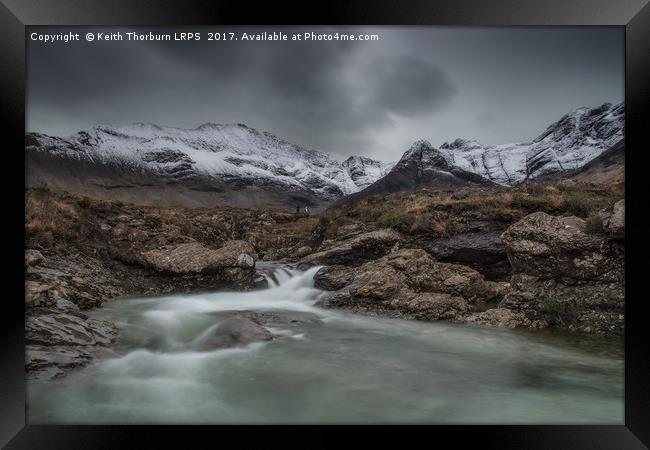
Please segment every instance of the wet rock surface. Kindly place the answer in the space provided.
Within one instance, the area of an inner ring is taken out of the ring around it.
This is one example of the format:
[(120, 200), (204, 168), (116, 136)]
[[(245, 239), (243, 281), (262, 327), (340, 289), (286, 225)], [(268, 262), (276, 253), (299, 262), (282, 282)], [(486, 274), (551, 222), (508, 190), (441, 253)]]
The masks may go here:
[(257, 321), (251, 318), (239, 315), (228, 318), (212, 327), (202, 336), (201, 336), (196, 344), (196, 349), (202, 351), (209, 351), (219, 349), (245, 346), (254, 342), (265, 341), (271, 340), (273, 336), (271, 332)]

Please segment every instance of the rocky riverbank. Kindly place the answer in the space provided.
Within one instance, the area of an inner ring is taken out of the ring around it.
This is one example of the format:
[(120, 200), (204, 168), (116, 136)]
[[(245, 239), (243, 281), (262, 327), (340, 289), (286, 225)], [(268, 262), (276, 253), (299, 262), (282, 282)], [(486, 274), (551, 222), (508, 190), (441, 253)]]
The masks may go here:
[[(322, 306), (347, 308), (364, 312), (378, 312), (406, 318), (488, 324), (498, 326), (540, 328), (555, 327), (586, 332), (622, 334), (624, 327), (624, 211), (624, 203), (620, 200), (611, 212), (602, 211), (603, 229), (590, 234), (586, 221), (574, 216), (564, 217), (551, 216), (542, 212), (534, 213), (513, 224), (501, 235), (513, 272), (509, 281), (490, 281), (474, 269), (463, 265), (439, 262), (423, 249), (400, 249), (386, 235), (385, 256), (359, 265), (361, 259), (355, 256), (354, 245), (338, 244), (335, 252), (321, 252), (318, 262), (327, 262), (326, 255), (336, 254), (336, 263), (321, 268), (315, 277), (317, 287), (332, 292), (321, 300)], [(354, 242), (362, 242), (372, 237), (363, 235), (353, 238)], [(343, 249), (347, 249), (348, 260), (344, 258)], [(313, 256), (302, 259), (311, 263)], [(382, 245), (373, 245), (378, 250)]]
[[(223, 207), (190, 209), (143, 207), (34, 190), (26, 191), (26, 246), (25, 261), (27, 369), (29, 378), (56, 377), (108, 353), (118, 337), (115, 324), (91, 318), (87, 311), (113, 298), (221, 289), (245, 290), (264, 287), (265, 280), (256, 271), (257, 260), (279, 260), (302, 267), (325, 266), (315, 275), (316, 286), (329, 292), (320, 300), (323, 306), (423, 320), (444, 320), (501, 326), (538, 328), (555, 327), (595, 333), (622, 334), (624, 322), (624, 205), (621, 194), (597, 188), (556, 185), (421, 191), (369, 198), (319, 216)], [(256, 336), (266, 335), (257, 319), (247, 318), (243, 327)], [(218, 345), (226, 345), (223, 337), (217, 338)]]

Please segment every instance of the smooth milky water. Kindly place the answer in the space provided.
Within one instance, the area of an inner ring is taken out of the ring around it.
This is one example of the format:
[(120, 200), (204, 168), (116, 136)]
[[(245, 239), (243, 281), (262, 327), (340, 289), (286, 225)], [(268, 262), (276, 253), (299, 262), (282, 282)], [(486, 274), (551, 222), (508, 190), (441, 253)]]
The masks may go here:
[[(381, 318), (318, 308), (314, 304), (321, 292), (313, 287), (314, 268), (305, 272), (283, 269), (275, 271), (277, 283), (268, 289), (250, 292), (225, 292), (115, 300), (96, 312), (96, 316), (115, 320), (122, 332), (116, 357), (105, 359), (54, 382), (28, 382), (28, 419), (30, 423), (424, 423), (485, 424), (526, 423), (537, 424), (623, 424), (623, 378), (622, 341), (563, 334)], [(236, 311), (266, 312), (274, 340), (245, 347), (199, 352), (195, 345), (210, 328)]]

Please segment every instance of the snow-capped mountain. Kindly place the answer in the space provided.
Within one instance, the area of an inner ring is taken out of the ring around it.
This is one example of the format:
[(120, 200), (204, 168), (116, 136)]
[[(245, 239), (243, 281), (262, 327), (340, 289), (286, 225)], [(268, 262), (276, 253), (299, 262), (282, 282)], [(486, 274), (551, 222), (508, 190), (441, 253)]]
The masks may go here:
[(500, 184), (511, 184), (515, 182), (559, 172), (577, 169), (592, 160), (624, 138), (625, 110), (624, 103), (614, 105), (607, 103), (595, 108), (579, 108), (552, 124), (541, 134), (531, 142), (488, 146), (473, 140), (457, 139), (450, 143), (441, 144), (440, 149), (449, 163), (480, 175)]
[(486, 178), (475, 173), (450, 164), (444, 154), (440, 150), (433, 147), (431, 143), (425, 140), (418, 140), (406, 151), (398, 162), (394, 164), (387, 174), (361, 191), (349, 195), (333, 203), (330, 208), (335, 209), (340, 206), (359, 199), (374, 195), (380, 195), (394, 192), (411, 190), (422, 187), (486, 186), (495, 184)]
[(363, 189), (384, 176), (390, 171), (395, 164), (395, 162), (382, 162), (367, 157), (359, 156), (352, 156), (345, 160), (342, 164), (359, 190)]
[(67, 161), (76, 162), (158, 177), (169, 183), (182, 183), (190, 185), (192, 189), (220, 191), (236, 189), (243, 190), (254, 188), (259, 190), (292, 193), (299, 196), (297, 203), (307, 204), (333, 200), (357, 191), (374, 182), (386, 172), (388, 165), (365, 157), (352, 157), (342, 163), (319, 151), (302, 147), (283, 140), (268, 132), (261, 132), (242, 124), (225, 125), (208, 123), (193, 129), (162, 127), (152, 124), (139, 123), (130, 126), (116, 127), (98, 126), (64, 139), (35, 133), (28, 134), (26, 138), (27, 153), (41, 153)]

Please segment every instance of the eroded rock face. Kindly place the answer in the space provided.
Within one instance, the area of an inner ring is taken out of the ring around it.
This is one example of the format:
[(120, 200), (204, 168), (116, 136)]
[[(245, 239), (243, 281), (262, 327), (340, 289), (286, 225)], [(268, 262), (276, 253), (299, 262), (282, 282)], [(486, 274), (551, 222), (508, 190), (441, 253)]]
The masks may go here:
[(506, 246), (506, 250), (514, 272), (544, 277), (564, 277), (578, 280), (603, 281), (603, 282), (623, 280), (623, 248), (612, 243), (603, 236), (586, 233), (585, 221), (576, 217), (555, 217), (542, 212), (537, 212), (527, 216), (507, 229), (501, 237)]
[(555, 217), (539, 212), (530, 215), (513, 225), (502, 235), (515, 272), (511, 279), (511, 288), (498, 306), (520, 313), (533, 322), (545, 321), (550, 325), (573, 330), (614, 334), (622, 334), (624, 327), (624, 306), (625, 300), (624, 277), (624, 249), (621, 243), (602, 234), (588, 234), (585, 230), (585, 221), (574, 217)]
[(422, 249), (402, 249), (389, 254), (375, 261), (368, 262), (357, 268), (347, 268), (343, 266), (324, 267), (315, 276), (316, 287), (335, 291), (321, 299), (322, 306), (343, 307), (359, 310), (394, 313), (403, 317), (427, 320), (460, 320), (471, 311), (474, 305), (487, 299), (494, 300), (501, 297), (502, 293), (499, 289), (500, 283), (485, 282), (482, 275), (472, 269), (465, 266), (438, 262)]
[(367, 261), (382, 257), (398, 247), (403, 237), (397, 232), (389, 228), (361, 234), (350, 239), (339, 243), (335, 243), (332, 247), (322, 251), (310, 254), (300, 261), (307, 264), (340, 264), (344, 265), (357, 266)]
[(145, 266), (158, 272), (176, 275), (192, 275), (201, 274), (210, 275), (218, 285), (240, 287), (250, 287), (254, 286), (255, 262), (257, 256), (251, 244), (245, 241), (227, 241), (224, 246), (216, 250), (210, 249), (196, 242), (181, 244), (171, 247), (143, 252), (141, 256)]
[(498, 232), (477, 231), (459, 234), (444, 238), (434, 239), (427, 243), (425, 248), (430, 254), (440, 261), (457, 263), (469, 266), (479, 271), (491, 279), (503, 279), (509, 276), (511, 268), (509, 263), (504, 244), (501, 240)]
[(196, 349), (202, 351), (209, 351), (219, 349), (244, 346), (253, 342), (266, 341), (270, 340), (274, 337), (269, 330), (251, 318), (240, 316), (235, 316), (226, 319), (216, 325), (205, 333), (196, 343)]
[(25, 323), (26, 353), (26, 369), (30, 379), (49, 379), (64, 375), (68, 370), (86, 365), (94, 359), (99, 352), (111, 352), (109, 348), (117, 338), (117, 330), (114, 324), (106, 321), (94, 319), (80, 312), (76, 305), (66, 300), (60, 300), (51, 308), (31, 308), (28, 312)]

